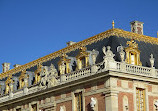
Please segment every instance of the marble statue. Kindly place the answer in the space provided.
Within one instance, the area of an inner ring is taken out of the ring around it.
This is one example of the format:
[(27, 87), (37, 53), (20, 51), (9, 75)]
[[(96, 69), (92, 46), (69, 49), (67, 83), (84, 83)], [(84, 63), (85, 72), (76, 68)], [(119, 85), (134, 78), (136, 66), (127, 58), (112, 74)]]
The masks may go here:
[(63, 60), (60, 66), (60, 74), (65, 74), (66, 65), (65, 64)]
[(93, 111), (94, 111), (94, 109), (96, 105), (97, 102), (95, 98), (93, 97), (91, 97), (91, 100), (90, 105)]
[(150, 62), (152, 69), (154, 66), (154, 64), (155, 60), (153, 56), (153, 54), (151, 54), (150, 57)]
[(60, 106), (60, 111), (64, 111), (64, 107), (62, 106)]

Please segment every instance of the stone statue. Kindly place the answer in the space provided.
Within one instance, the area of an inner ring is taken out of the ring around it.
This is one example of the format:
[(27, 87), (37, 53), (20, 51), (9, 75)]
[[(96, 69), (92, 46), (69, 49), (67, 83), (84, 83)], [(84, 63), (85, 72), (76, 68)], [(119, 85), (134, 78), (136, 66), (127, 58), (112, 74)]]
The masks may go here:
[(53, 74), (56, 78), (58, 75), (58, 73), (54, 65), (52, 63), (50, 66), (50, 72), (52, 76)]
[(48, 88), (49, 88), (57, 84), (57, 81), (54, 75), (50, 77), (49, 76), (47, 81), (48, 83)]
[(39, 87), (41, 88), (45, 88), (48, 87), (49, 88), (53, 86), (57, 83), (56, 77), (57, 73), (57, 71), (54, 66), (55, 65), (51, 64), (50, 69), (50, 71), (48, 71), (48, 67), (44, 66), (46, 67), (43, 67), (43, 69), (40, 76), (41, 76), (41, 79)]
[(106, 48), (105, 45), (102, 49), (102, 50), (105, 56), (106, 54)]
[(154, 64), (155, 60), (153, 56), (153, 54), (151, 54), (150, 57), (150, 62), (152, 69), (154, 66)]
[(60, 106), (60, 111), (65, 111), (64, 108), (64, 106)]
[(60, 66), (60, 74), (65, 74), (65, 70), (66, 66), (64, 62), (63, 60)]
[(125, 56), (125, 54), (123, 46), (118, 46), (117, 49), (118, 47), (118, 51), (120, 55), (121, 61), (122, 62), (124, 62)]
[(41, 79), (40, 83), (40, 87), (46, 87), (47, 83), (48, 70), (48, 68), (44, 67), (43, 68), (43, 69), (41, 73), (40, 72)]
[(158, 109), (158, 101), (157, 99), (154, 103), (154, 104), (156, 108), (157, 111)]
[(92, 52), (92, 64), (94, 65), (96, 62), (97, 53), (95, 49), (93, 49)]
[(93, 97), (91, 97), (91, 100), (90, 105), (93, 111), (94, 111), (94, 109), (96, 105), (97, 102), (95, 98)]
[(105, 69), (109, 68), (107, 67), (116, 68), (116, 64), (114, 58), (115, 54), (113, 54), (113, 53), (110, 49), (112, 48), (109, 46), (107, 46), (107, 50), (106, 52), (106, 48), (105, 45), (102, 49), (103, 52), (105, 56), (103, 57), (104, 61), (103, 59), (104, 66), (104, 70)]

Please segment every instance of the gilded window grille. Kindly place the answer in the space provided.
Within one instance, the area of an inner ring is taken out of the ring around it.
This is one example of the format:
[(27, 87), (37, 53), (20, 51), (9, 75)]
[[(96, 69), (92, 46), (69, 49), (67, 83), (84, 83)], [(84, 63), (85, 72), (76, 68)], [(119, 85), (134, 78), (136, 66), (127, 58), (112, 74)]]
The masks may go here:
[(137, 111), (146, 111), (145, 102), (145, 90), (140, 88), (136, 88), (136, 99)]
[(75, 96), (75, 111), (83, 111), (83, 105), (82, 92), (78, 92), (80, 93), (76, 93)]

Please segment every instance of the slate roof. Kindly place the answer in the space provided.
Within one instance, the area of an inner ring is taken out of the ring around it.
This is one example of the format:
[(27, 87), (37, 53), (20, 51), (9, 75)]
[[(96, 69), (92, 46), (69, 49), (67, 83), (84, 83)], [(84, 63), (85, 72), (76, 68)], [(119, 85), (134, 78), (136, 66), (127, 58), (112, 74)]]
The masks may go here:
[[(151, 53), (154, 55), (155, 61), (155, 67), (158, 68), (158, 56), (157, 58), (158, 52), (158, 42), (157, 38), (155, 38), (143, 35), (137, 34), (130, 32), (125, 31), (121, 29), (112, 29), (108, 30), (95, 36), (89, 38), (75, 44), (71, 46), (69, 46), (65, 48), (41, 58), (26, 64), (10, 70), (8, 72), (2, 73), (0, 75), (2, 81), (2, 78), (6, 78), (9, 74), (13, 74), (15, 76), (19, 76), (19, 72), (23, 69), (27, 69), (27, 71), (35, 71), (37, 67), (35, 66), (40, 62), (42, 62), (42, 65), (46, 66), (50, 66), (51, 62), (52, 63), (55, 65), (56, 69), (58, 69), (57, 62), (58, 62), (60, 58), (59, 56), (64, 52), (70, 57), (75, 57), (78, 53), (79, 49), (82, 45), (86, 46), (88, 51), (92, 51), (94, 49), (98, 51), (99, 51), (99, 55), (98, 55), (96, 63), (102, 62), (103, 58), (104, 54), (103, 56), (102, 47), (105, 46), (111, 46), (111, 49), (112, 51), (115, 55), (115, 59), (116, 61), (120, 61), (120, 57), (118, 52), (117, 51), (117, 47), (121, 45), (125, 47), (127, 47), (126, 42), (132, 40), (130, 39), (134, 39), (138, 44), (139, 50), (141, 51), (140, 54), (140, 61), (141, 61), (143, 66), (150, 66), (149, 58)], [(50, 59), (51, 58), (53, 59)]]

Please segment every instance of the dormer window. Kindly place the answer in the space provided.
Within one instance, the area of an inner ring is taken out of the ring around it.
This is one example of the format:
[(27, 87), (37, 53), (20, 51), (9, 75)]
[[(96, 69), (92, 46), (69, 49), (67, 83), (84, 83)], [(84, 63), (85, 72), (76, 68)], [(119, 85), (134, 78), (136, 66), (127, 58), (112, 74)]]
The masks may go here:
[(5, 94), (8, 94), (10, 92), (8, 91), (13, 91), (13, 87), (11, 86), (10, 88), (10, 84), (12, 84), (13, 83), (12, 76), (13, 75), (9, 75), (9, 76), (6, 81), (5, 83), (6, 87), (5, 88)]
[(87, 67), (89, 64), (89, 53), (85, 51), (87, 50), (86, 47), (81, 47), (79, 53), (76, 57), (77, 61), (77, 69), (81, 69)]
[(131, 59), (130, 64), (131, 64), (135, 65), (136, 63), (136, 59), (135, 61), (136, 57), (135, 54), (131, 53), (130, 54), (130, 61)]
[(81, 68), (85, 68), (86, 66), (86, 61), (85, 57), (83, 57), (80, 59), (81, 63)]
[(39, 63), (37, 66), (37, 68), (35, 72), (35, 79), (34, 84), (36, 84), (40, 82), (41, 78), (40, 73), (42, 70), (42, 65)]
[(140, 61), (140, 50), (138, 48), (138, 44), (133, 40), (129, 41), (127, 41), (127, 43), (128, 47), (126, 49), (125, 47), (126, 57), (126, 63), (136, 65), (142, 65), (142, 63)]
[[(27, 70), (23, 71), (22, 71), (20, 76), (19, 79), (19, 89), (23, 88), (25, 86), (25, 80), (23, 79), (27, 78), (26, 71)], [(28, 86), (28, 82), (26, 85), (27, 86)]]
[(69, 68), (70, 63), (70, 59), (68, 59), (66, 54), (62, 54), (62, 55), (59, 62), (58, 63), (59, 70), (60, 74), (65, 74), (70, 73), (70, 66)]

